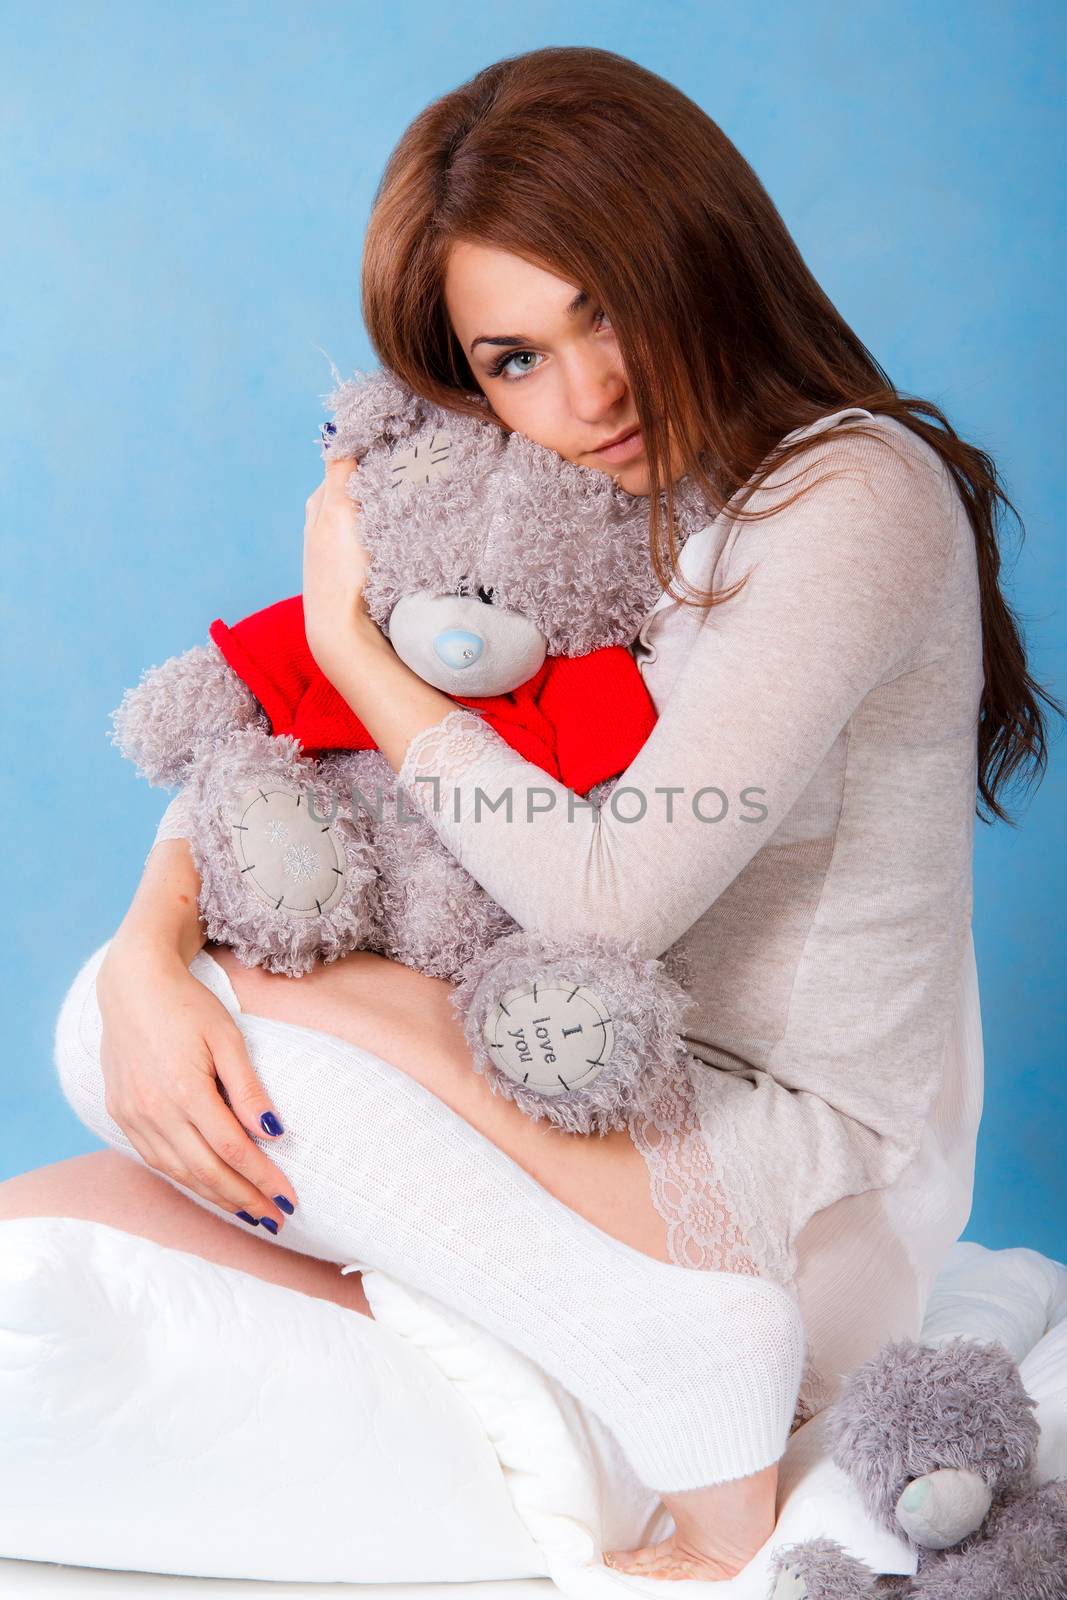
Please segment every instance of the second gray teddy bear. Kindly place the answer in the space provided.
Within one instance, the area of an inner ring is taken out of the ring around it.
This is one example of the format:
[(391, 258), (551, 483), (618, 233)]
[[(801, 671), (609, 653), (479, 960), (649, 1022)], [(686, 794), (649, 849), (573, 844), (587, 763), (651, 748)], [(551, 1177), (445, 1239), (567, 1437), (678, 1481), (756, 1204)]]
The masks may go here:
[(818, 1538), (776, 1549), (769, 1600), (1067, 1600), (1067, 1479), (1037, 1480), (1036, 1459), (1040, 1430), (1017, 1367), (1004, 1345), (958, 1336), (940, 1342), (892, 1341), (849, 1376), (828, 1416), (834, 1461), (855, 1483), (869, 1516), (889, 1530), (904, 1535), (917, 1553), (916, 1576), (876, 1575), (834, 1539)]

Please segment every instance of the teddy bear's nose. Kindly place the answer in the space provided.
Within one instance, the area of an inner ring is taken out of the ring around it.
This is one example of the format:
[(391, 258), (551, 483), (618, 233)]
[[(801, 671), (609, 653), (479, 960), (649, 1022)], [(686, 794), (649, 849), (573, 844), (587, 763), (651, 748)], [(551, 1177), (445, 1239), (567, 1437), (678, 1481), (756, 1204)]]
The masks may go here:
[(451, 627), (439, 633), (433, 640), (434, 651), (443, 663), (452, 669), (459, 669), (469, 666), (481, 656), (485, 647), (485, 641), (481, 636), (467, 629)]

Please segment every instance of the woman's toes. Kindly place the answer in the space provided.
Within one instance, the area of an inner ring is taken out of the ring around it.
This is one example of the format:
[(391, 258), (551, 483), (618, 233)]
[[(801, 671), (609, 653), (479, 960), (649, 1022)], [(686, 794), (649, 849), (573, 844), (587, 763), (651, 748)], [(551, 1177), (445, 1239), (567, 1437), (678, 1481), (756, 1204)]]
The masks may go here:
[(690, 1578), (710, 1579), (724, 1576), (722, 1572), (700, 1560), (688, 1556), (677, 1550), (669, 1538), (657, 1545), (639, 1548), (635, 1550), (606, 1552), (603, 1559), (613, 1570), (649, 1578), (675, 1579)]
[(648, 1576), (652, 1575), (653, 1563), (653, 1547), (643, 1547), (635, 1550), (606, 1552), (604, 1558), (605, 1564), (617, 1571)]
[(605, 1564), (615, 1570), (623, 1572), (631, 1572), (639, 1570), (646, 1564), (651, 1554), (653, 1547), (640, 1547), (642, 1548), (627, 1551), (617, 1550), (604, 1553), (603, 1560)]
[(719, 1581), (735, 1576), (746, 1563), (733, 1556), (719, 1558), (712, 1554), (696, 1553), (681, 1546), (673, 1536), (656, 1544), (629, 1551), (612, 1551), (603, 1553), (604, 1564), (618, 1571), (650, 1578), (673, 1579), (697, 1579), (705, 1581)]

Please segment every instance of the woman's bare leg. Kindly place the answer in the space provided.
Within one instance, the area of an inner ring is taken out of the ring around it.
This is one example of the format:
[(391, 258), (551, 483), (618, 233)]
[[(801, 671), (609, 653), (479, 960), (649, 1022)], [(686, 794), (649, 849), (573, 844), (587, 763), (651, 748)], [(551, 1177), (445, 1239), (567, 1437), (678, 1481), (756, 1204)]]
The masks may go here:
[[(448, 1002), (453, 986), (370, 952), (357, 952), (328, 964), (320, 963), (298, 980), (243, 965), (230, 948), (209, 943), (206, 950), (225, 969), (244, 1012), (328, 1032), (371, 1051), (421, 1083), (508, 1155), (560, 1201), (611, 1236), (656, 1259), (670, 1261), (665, 1222), (653, 1205), (645, 1160), (625, 1129), (602, 1136), (571, 1135), (544, 1121), (532, 1120), (511, 1101), (492, 1092), (485, 1077), (474, 1070), (460, 1022)], [(655, 1546), (632, 1552), (608, 1552), (614, 1568), (653, 1577), (719, 1580), (736, 1574), (768, 1539), (775, 1525), (778, 1463), (733, 1482), (661, 1497), (676, 1524), (676, 1534)]]
[(293, 1251), (273, 1249), (266, 1241), (232, 1226), (183, 1195), (174, 1185), (133, 1159), (112, 1150), (87, 1153), (0, 1182), (0, 1221), (33, 1216), (70, 1217), (100, 1222), (124, 1231), (241, 1271), (371, 1316), (359, 1273), (340, 1275), (335, 1264)]

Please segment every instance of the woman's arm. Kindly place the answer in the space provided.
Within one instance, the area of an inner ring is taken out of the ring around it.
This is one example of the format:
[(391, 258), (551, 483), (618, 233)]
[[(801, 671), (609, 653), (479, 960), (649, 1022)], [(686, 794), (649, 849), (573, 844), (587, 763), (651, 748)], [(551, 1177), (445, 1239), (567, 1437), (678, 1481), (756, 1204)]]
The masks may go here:
[(201, 882), (186, 837), (159, 832), (147, 856), (142, 877), (129, 908), (112, 939), (98, 974), (98, 990), (116, 968), (144, 958), (163, 962), (174, 960), (187, 967), (206, 941), (206, 932), (197, 906)]
[[(598, 812), (516, 752), (475, 714), (453, 705), (410, 673), (371, 624), (354, 623), (350, 648), (330, 664), (334, 680), (455, 857), (522, 928), (566, 939), (601, 929), (656, 956), (670, 947), (725, 889), (784, 819), (865, 695), (905, 666), (933, 623), (951, 546), (953, 517), (943, 487), (923, 458), (870, 440), (832, 438), (805, 458), (804, 472), (833, 473), (787, 510), (741, 527), (723, 578), (728, 586), (750, 571), (743, 591), (707, 613), (657, 726), (619, 782), (615, 803)], [(799, 486), (795, 465), (787, 489), (768, 484), (768, 504), (778, 504)]]
[(187, 968), (207, 939), (198, 907), (200, 880), (188, 842), (189, 805), (188, 790), (182, 787), (172, 799), (160, 819), (152, 845), (146, 855), (142, 877), (129, 908), (109, 944), (108, 951), (98, 971), (97, 990), (100, 995), (118, 970), (125, 972), (145, 958), (152, 962), (179, 962)]

